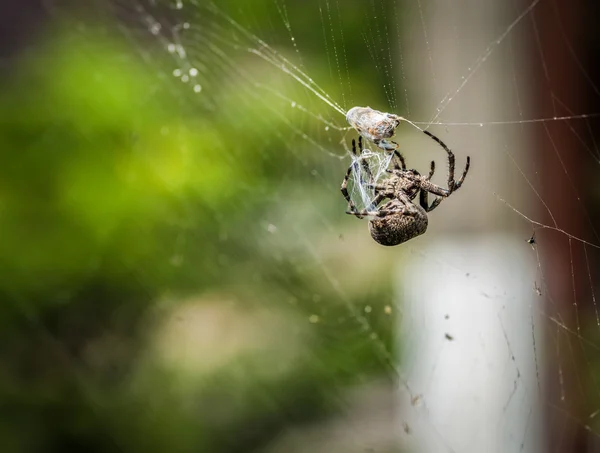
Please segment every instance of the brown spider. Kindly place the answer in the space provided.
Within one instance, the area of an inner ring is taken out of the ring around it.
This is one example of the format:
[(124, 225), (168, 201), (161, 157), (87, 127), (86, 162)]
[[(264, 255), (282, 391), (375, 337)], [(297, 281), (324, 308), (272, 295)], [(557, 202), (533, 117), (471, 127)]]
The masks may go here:
[[(348, 214), (362, 218), (367, 215), (374, 217), (369, 222), (369, 228), (372, 238), (381, 245), (388, 246), (398, 245), (422, 234), (426, 231), (428, 224), (427, 212), (434, 210), (442, 201), (461, 187), (470, 167), (470, 157), (467, 157), (466, 165), (461, 177), (457, 182), (454, 178), (455, 166), (455, 157), (451, 150), (438, 138), (427, 131), (422, 131), (434, 140), (447, 152), (449, 165), (447, 189), (434, 184), (430, 181), (435, 171), (435, 161), (431, 162), (430, 172), (427, 176), (423, 176), (416, 170), (412, 169), (408, 170), (403, 156), (396, 149), (392, 158), (393, 168), (386, 170), (391, 176), (376, 185), (367, 163), (363, 160), (363, 168), (369, 180), (366, 186), (374, 190), (375, 196), (368, 209), (358, 210), (349, 195), (347, 187), (350, 176), (357, 163), (356, 161), (350, 165), (341, 186), (341, 191), (348, 203)], [(438, 196), (429, 205), (428, 196), (429, 192)], [(356, 142), (353, 138), (352, 143), (352, 152), (357, 157)], [(359, 136), (358, 146), (362, 153), (362, 137)], [(419, 194), (419, 204), (412, 203)], [(378, 205), (387, 198), (388, 201), (380, 207)]]

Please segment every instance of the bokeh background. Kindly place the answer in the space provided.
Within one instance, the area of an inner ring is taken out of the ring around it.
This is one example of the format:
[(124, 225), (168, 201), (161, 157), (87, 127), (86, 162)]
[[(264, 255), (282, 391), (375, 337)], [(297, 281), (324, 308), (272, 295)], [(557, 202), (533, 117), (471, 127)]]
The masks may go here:
[[(170, 56), (135, 19), (110, 5), (37, 5), (23, 3), (3, 7), (3, 72), (0, 98), (1, 200), (0, 282), (1, 304), (0, 438), (3, 452), (126, 451), (220, 452), (261, 451), (292, 427), (324, 420), (353, 404), (348, 391), (383, 380), (391, 383), (394, 315), (384, 262), (369, 268), (365, 292), (357, 275), (327, 274), (353, 257), (352, 241), (344, 237), (345, 205), (339, 191), (346, 163), (315, 151), (286, 125), (295, 119), (278, 114), (246, 93), (255, 89), (247, 79), (215, 67), (203, 85), (203, 99), (187, 86), (160, 77), (171, 70)], [(317, 42), (302, 53), (319, 71), (330, 70)], [(266, 29), (277, 9), (257, 3), (251, 17)], [(263, 72), (261, 62), (247, 56), (246, 61), (229, 56), (227, 67)], [(365, 305), (373, 307), (366, 327), (360, 325), (363, 314), (353, 317), (349, 305), (362, 312)], [(312, 18), (300, 15), (300, 33), (308, 36)], [(281, 85), (282, 74), (274, 71), (271, 83)], [(360, 241), (368, 241), (366, 225), (361, 225)], [(359, 81), (361, 67), (352, 67), (352, 77)], [(322, 127), (309, 119), (301, 128)], [(345, 155), (338, 142), (332, 154)]]

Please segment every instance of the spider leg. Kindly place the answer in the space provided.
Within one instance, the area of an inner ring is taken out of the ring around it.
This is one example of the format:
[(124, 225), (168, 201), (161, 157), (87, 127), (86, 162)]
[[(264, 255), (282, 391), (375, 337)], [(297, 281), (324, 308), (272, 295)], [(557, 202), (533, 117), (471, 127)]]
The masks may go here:
[(385, 217), (391, 215), (403, 214), (414, 215), (412, 211), (408, 209), (403, 209), (399, 210), (364, 210), (353, 212), (355, 211), (346, 211), (346, 214), (353, 215), (361, 218), (366, 216), (375, 217)]
[[(359, 157), (358, 156), (356, 145), (356, 140), (354, 139), (352, 139), (352, 152), (355, 156)], [(362, 141), (359, 135), (359, 147), (361, 147)]]
[(436, 197), (436, 198), (426, 210), (428, 212), (430, 212), (436, 208), (437, 208), (443, 199), (443, 197)]
[(407, 193), (408, 196), (411, 201), (415, 199), (418, 194), (419, 196), (420, 192), (420, 188), (417, 187), (412, 193)]
[[(348, 203), (348, 209), (354, 213), (358, 212), (358, 211), (354, 203), (351, 199), (347, 189), (349, 179), (353, 169), (358, 166), (356, 162), (353, 162), (348, 168), (343, 181), (340, 189), (342, 194)], [(360, 215), (359, 218), (363, 218)]]
[(430, 180), (433, 176), (435, 172), (435, 162), (433, 161), (431, 161), (431, 165), (429, 174), (427, 178), (427, 180)]
[(356, 211), (350, 211), (350, 210), (345, 213), (349, 215), (354, 215), (360, 219), (364, 218), (366, 216), (379, 216), (378, 211), (370, 211), (366, 210)]
[[(371, 188), (375, 188), (375, 192), (376, 196), (375, 197), (369, 204), (369, 210), (374, 210), (384, 199), (388, 198), (390, 198), (383, 193), (379, 193), (386, 187), (382, 186), (368, 185), (367, 187)], [(350, 209), (353, 211), (357, 211), (356, 210), (355, 206), (354, 209)]]
[(448, 156), (449, 167), (448, 178), (448, 184), (449, 192), (453, 192), (456, 182), (454, 179), (455, 167), (455, 156), (453, 153), (443, 141), (428, 131), (424, 130), (423, 132), (428, 136), (435, 141), (447, 152)]
[(372, 201), (370, 204), (369, 210), (370, 209), (376, 209), (377, 205), (382, 201), (387, 198), (385, 195), (386, 194), (379, 193)]
[[(426, 212), (430, 212), (436, 208), (440, 204), (444, 197), (438, 196), (429, 206), (428, 197), (428, 191), (421, 189), (420, 192), (420, 205)], [(431, 161), (430, 171), (425, 181), (429, 182), (434, 174), (435, 172), (435, 161)], [(422, 183), (420, 186), (422, 187)]]
[(455, 190), (459, 188), (462, 184), (469, 170), (470, 166), (470, 158), (468, 155), (465, 168), (461, 177), (455, 184)]
[(427, 212), (429, 211), (428, 194), (428, 192), (424, 190), (420, 190), (419, 193), (419, 203), (422, 208)]
[(424, 133), (439, 144), (448, 154), (449, 169), (448, 176), (448, 188), (446, 189), (434, 184), (429, 181), (435, 172), (435, 162), (432, 161), (430, 173), (427, 178), (421, 178), (419, 181), (419, 186), (422, 191), (426, 191), (439, 196), (434, 201), (429, 208), (425, 208), (428, 212), (436, 208), (441, 202), (443, 198), (447, 197), (461, 186), (467, 174), (470, 167), (470, 157), (467, 157), (467, 161), (465, 169), (461, 177), (457, 182), (454, 178), (455, 170), (455, 157), (453, 153), (443, 141), (428, 131), (423, 130)]
[(406, 170), (402, 170), (394, 168), (395, 169), (386, 169), (385, 172), (399, 176), (407, 177), (407, 178), (415, 180), (416, 179), (420, 179), (421, 176), (418, 170), (414, 169)]
[(448, 184), (449, 194), (460, 188), (469, 170), (470, 166), (470, 156), (467, 156), (467, 162), (465, 168), (461, 177), (458, 181), (454, 180), (455, 164), (455, 157), (453, 153), (443, 141), (431, 133), (424, 130), (423, 132), (438, 143), (448, 154), (449, 168), (448, 180)]
[(392, 159), (393, 165), (394, 165), (394, 169), (399, 170), (403, 170), (404, 172), (407, 168), (406, 165), (404, 158), (401, 153), (397, 150), (394, 150), (394, 155)]
[[(404, 207), (404, 208), (401, 212), (408, 215), (414, 216), (420, 213), (419, 212), (419, 211), (415, 205), (413, 204), (411, 199), (408, 194), (404, 193), (400, 193), (397, 195), (397, 199), (403, 203)], [(416, 192), (414, 195), (416, 196)]]
[(419, 186), (422, 191), (426, 191), (444, 198), (449, 196), (452, 192), (451, 190), (444, 188), (432, 183), (425, 178), (417, 180)]

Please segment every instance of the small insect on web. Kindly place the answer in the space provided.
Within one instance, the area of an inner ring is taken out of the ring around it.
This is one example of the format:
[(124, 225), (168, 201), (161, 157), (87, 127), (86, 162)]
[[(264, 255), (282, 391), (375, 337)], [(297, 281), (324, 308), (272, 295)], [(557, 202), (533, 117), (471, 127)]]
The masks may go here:
[(399, 146), (396, 142), (386, 140), (395, 134), (395, 130), (404, 118), (394, 114), (386, 113), (375, 110), (369, 107), (354, 107), (346, 113), (346, 120), (352, 127), (358, 131), (361, 136), (370, 141), (380, 148), (386, 151), (395, 151)]

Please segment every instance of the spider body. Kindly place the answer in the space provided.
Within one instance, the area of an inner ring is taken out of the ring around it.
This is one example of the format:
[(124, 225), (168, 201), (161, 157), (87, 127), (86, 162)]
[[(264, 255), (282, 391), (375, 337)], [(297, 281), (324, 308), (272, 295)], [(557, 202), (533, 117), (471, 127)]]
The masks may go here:
[[(378, 243), (385, 246), (394, 246), (405, 242), (426, 232), (428, 225), (428, 218), (425, 210), (419, 205), (413, 205), (415, 211), (410, 214), (392, 214), (381, 217), (376, 217), (369, 221), (369, 231), (373, 239)], [(404, 207), (402, 203), (397, 200), (391, 200), (382, 207), (382, 210), (401, 212)]]
[[(467, 157), (467, 162), (461, 177), (457, 182), (454, 178), (455, 164), (455, 157), (451, 150), (435, 136), (427, 131), (422, 131), (443, 147), (447, 153), (449, 165), (448, 178), (448, 188), (444, 188), (434, 184), (430, 181), (435, 171), (435, 162), (431, 161), (430, 173), (426, 177), (413, 169), (408, 170), (403, 156), (395, 149), (391, 169), (385, 170), (392, 176), (376, 184), (367, 164), (363, 162), (363, 167), (369, 179), (367, 187), (374, 189), (375, 196), (368, 209), (358, 210), (351, 199), (347, 189), (348, 182), (353, 170), (357, 168), (357, 161), (353, 162), (348, 169), (341, 186), (341, 191), (348, 203), (348, 214), (361, 218), (367, 216), (372, 218), (369, 222), (369, 230), (373, 239), (380, 244), (386, 246), (392, 246), (401, 244), (426, 232), (428, 225), (428, 218), (427, 213), (437, 208), (443, 199), (449, 197), (452, 193), (460, 188), (470, 168), (470, 157)], [(430, 205), (428, 198), (429, 193), (437, 196)], [(352, 152), (356, 155), (356, 141), (352, 140)], [(359, 137), (358, 143), (362, 153), (362, 138)], [(418, 205), (412, 201), (419, 197)]]
[(353, 128), (357, 130), (362, 137), (372, 142), (380, 148), (387, 151), (393, 151), (397, 149), (399, 145), (392, 141), (385, 140), (392, 137), (395, 133), (395, 130), (399, 124), (402, 118), (396, 115), (382, 112), (373, 109), (369, 107), (354, 107), (346, 113), (346, 120)]
[(382, 245), (391, 246), (403, 243), (426, 232), (428, 224), (428, 220), (425, 209), (420, 205), (411, 203), (420, 190), (418, 183), (412, 178), (421, 176), (414, 170), (407, 170), (403, 176), (393, 176), (385, 180), (379, 185), (374, 187), (378, 198), (389, 200), (378, 209), (379, 213), (389, 214), (381, 216), (376, 216), (369, 221), (369, 230), (373, 239)]

